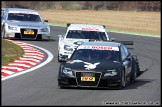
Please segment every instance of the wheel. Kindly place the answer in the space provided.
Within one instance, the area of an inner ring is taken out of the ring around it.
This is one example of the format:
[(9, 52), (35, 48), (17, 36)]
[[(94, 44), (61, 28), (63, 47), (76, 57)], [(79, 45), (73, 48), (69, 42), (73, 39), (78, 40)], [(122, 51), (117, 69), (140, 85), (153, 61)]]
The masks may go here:
[(126, 84), (125, 71), (123, 71), (121, 76), (121, 80), (119, 84), (119, 88), (121, 89), (125, 87), (126, 85)]
[(42, 35), (38, 35), (36, 39), (37, 40), (42, 40)]
[(130, 77), (130, 81), (133, 83), (134, 83), (137, 77), (137, 65), (135, 63), (132, 68), (132, 72)]

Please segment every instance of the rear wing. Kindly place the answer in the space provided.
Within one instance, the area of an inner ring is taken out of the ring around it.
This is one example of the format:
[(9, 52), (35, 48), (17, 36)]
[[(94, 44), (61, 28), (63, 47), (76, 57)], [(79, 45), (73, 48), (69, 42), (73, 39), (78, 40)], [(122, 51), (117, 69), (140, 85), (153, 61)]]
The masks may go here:
[(121, 43), (125, 45), (126, 45), (127, 49), (134, 50), (134, 42), (132, 41), (121, 41), (115, 40), (113, 37), (112, 41), (110, 38), (110, 41)]
[(125, 45), (134, 45), (134, 42), (132, 41), (124, 41), (116, 40), (116, 38), (110, 38), (110, 40), (109, 41), (122, 43)]
[(67, 27), (69, 27), (71, 24), (72, 23), (67, 23)]
[(123, 43), (125, 45), (134, 45), (134, 42), (132, 41), (119, 41), (115, 40), (115, 42)]

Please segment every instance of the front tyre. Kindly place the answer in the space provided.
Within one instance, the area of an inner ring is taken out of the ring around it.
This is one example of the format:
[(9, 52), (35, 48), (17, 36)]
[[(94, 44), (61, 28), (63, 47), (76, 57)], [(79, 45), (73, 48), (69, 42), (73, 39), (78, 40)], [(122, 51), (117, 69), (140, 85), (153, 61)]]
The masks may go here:
[(132, 72), (130, 78), (130, 82), (133, 83), (134, 83), (137, 77), (137, 65), (135, 63), (132, 68)]
[(119, 89), (121, 89), (125, 87), (126, 85), (126, 84), (125, 71), (122, 71), (121, 78), (121, 80), (119, 84)]

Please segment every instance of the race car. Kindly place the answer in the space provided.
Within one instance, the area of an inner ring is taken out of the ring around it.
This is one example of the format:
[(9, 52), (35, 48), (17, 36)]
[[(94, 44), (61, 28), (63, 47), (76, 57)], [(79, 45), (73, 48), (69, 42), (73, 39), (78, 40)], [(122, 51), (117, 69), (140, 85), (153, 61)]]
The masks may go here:
[(31, 39), (33, 40), (38, 39), (40, 40), (45, 39), (49, 40), (50, 38), (50, 27), (44, 22), (48, 22), (48, 20), (42, 20), (40, 16), (37, 11), (29, 9), (13, 8), (3, 8), (3, 15), (1, 15), (1, 36), (4, 38), (10, 38), (27, 39)]
[(67, 58), (71, 58), (70, 57), (78, 45), (79, 45), (84, 42), (93, 41), (106, 41), (110, 40), (109, 36), (108, 35), (104, 25), (85, 24), (72, 24), (68, 23), (67, 26), (67, 30), (65, 34), (66, 35), (59, 35), (58, 48), (58, 59), (59, 63), (61, 61), (66, 61)]
[(60, 63), (59, 71), (57, 81), (58, 79), (58, 86), (60, 86), (60, 88), (71, 87), (79, 87), (110, 88), (114, 88), (121, 89), (128, 85), (129, 84), (134, 83), (140, 71), (138, 59), (136, 55), (132, 55), (128, 50), (126, 46), (122, 43), (114, 42), (106, 42), (96, 41), (94, 42), (85, 42), (78, 46), (78, 47), (73, 53), (71, 57), (65, 62)]

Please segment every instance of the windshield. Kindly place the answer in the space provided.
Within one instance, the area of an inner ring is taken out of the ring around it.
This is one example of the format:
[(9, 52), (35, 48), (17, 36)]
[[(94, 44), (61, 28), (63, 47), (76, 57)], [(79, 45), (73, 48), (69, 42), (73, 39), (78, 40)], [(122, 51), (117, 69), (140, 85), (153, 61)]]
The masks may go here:
[(93, 31), (89, 31), (75, 30), (69, 30), (69, 31), (66, 37), (67, 38), (82, 39), (88, 39), (101, 40), (106, 41), (107, 40), (105, 32)]
[(9, 13), (8, 16), (8, 20), (12, 20), (21, 21), (28, 21), (41, 22), (41, 18), (38, 16), (40, 15), (30, 14), (16, 13)]
[(76, 50), (70, 59), (72, 60), (76, 60), (89, 61), (97, 60), (102, 61), (108, 61), (112, 62), (113, 61), (118, 61), (118, 63), (120, 58), (119, 55), (119, 51), (104, 50), (100, 50), (88, 49), (78, 49), (80, 50)]

